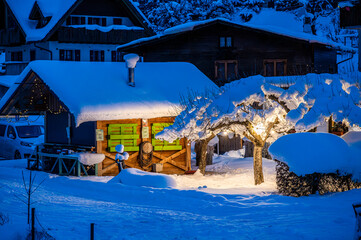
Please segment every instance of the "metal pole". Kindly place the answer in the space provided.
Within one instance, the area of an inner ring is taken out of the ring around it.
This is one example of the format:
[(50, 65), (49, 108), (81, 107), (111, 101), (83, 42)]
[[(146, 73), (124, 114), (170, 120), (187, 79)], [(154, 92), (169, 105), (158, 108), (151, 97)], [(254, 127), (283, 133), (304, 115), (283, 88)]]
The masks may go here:
[(30, 239), (35, 240), (35, 208), (32, 208), (32, 216), (31, 220), (32, 220), (31, 232), (32, 238)]
[(94, 240), (94, 223), (91, 223), (91, 228), (90, 239), (93, 240)]

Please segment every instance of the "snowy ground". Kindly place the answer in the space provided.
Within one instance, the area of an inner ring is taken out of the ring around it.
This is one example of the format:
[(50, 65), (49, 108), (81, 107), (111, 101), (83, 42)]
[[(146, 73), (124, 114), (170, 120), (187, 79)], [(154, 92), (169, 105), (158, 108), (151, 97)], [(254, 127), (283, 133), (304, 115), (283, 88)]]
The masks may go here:
[[(86, 178), (62, 177), (37, 171), (37, 180), (47, 179), (34, 195), (38, 220), (48, 233), (57, 239), (87, 239), (89, 235), (89, 224), (95, 222), (95, 239), (352, 239), (355, 225), (355, 219), (351, 203), (361, 202), (361, 190), (356, 190), (323, 196), (316, 195), (298, 198), (280, 196), (275, 193), (274, 176), (272, 172), (272, 162), (265, 162), (265, 173), (266, 183), (253, 190), (249, 186), (250, 172), (248, 159), (240, 159), (237, 153), (233, 153), (235, 157), (227, 156), (216, 156), (214, 165), (206, 170), (211, 171), (228, 172), (221, 175), (189, 176), (176, 177), (179, 189), (158, 189), (106, 183), (112, 177), (90, 177)], [(26, 164), (24, 160), (17, 161), (0, 161), (0, 211), (9, 215), (10, 223), (0, 227), (0, 239), (23, 239), (26, 223), (26, 206), (14, 196), (23, 191), (21, 176), (21, 170), (28, 176), (28, 171), (23, 169)], [(198, 186), (204, 184), (208, 187), (198, 189)], [(246, 168), (237, 170), (239, 165)], [(224, 192), (221, 194), (209, 193), (211, 192)]]

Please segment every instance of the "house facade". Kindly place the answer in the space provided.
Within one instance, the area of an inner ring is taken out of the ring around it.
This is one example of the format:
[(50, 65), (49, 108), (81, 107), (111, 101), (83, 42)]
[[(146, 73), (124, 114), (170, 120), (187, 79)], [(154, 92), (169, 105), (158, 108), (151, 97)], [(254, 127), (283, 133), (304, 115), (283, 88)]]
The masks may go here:
[(0, 0), (0, 51), (6, 52), (5, 66), (6, 74), (12, 75), (20, 74), (30, 61), (41, 60), (80, 61), (111, 62), (117, 61), (116, 46), (120, 43), (126, 43), (139, 38), (154, 35), (153, 31), (149, 28), (147, 20), (137, 7), (130, 0), (55, 0), (51, 1), (39, 0), (29, 0), (25, 2), (18, 0)]
[(118, 47), (119, 54), (136, 53), (142, 57), (147, 62), (157, 61), (172, 62), (182, 61), (191, 62), (219, 86), (236, 79), (260, 74), (264, 76), (278, 76), (301, 75), (309, 73), (337, 73), (337, 47), (316, 36), (304, 33), (296, 33), (274, 28), (262, 28), (229, 22), (224, 19), (216, 19), (184, 24), (167, 30), (161, 35), (136, 40)]

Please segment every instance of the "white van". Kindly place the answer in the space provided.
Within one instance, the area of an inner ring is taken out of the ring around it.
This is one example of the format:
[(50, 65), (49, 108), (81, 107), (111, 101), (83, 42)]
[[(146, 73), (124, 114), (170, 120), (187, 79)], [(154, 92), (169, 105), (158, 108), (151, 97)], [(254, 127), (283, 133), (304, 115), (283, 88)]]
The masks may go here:
[(14, 159), (29, 158), (34, 152), (36, 145), (44, 142), (44, 126), (38, 123), (31, 123), (27, 121), (23, 120), (16, 121), (0, 120), (0, 156), (6, 159)]

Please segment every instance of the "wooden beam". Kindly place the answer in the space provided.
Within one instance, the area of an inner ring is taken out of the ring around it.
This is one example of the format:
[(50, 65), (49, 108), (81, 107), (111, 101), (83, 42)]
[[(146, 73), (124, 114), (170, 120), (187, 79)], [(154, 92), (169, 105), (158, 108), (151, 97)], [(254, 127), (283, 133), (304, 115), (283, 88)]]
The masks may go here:
[(186, 147), (186, 168), (187, 170), (185, 171), (190, 171), (191, 169), (191, 142), (185, 139), (184, 139)]
[[(168, 163), (185, 171), (187, 171), (187, 166), (183, 166), (172, 160), (174, 159), (186, 152), (187, 150), (185, 147), (184, 149), (168, 157), (165, 157), (160, 154), (156, 152), (153, 152), (153, 156), (157, 157), (158, 158), (162, 160), (158, 163), (165, 164), (163, 163)], [(149, 165), (144, 168), (147, 169), (152, 165)]]
[[(97, 141), (96, 144), (96, 152), (99, 154), (103, 153), (102, 152), (102, 141)], [(98, 176), (102, 176), (103, 164), (104, 163), (100, 163), (99, 165), (98, 163)], [(101, 122), (97, 121), (96, 125), (96, 129), (101, 129), (102, 125)]]
[[(184, 148), (184, 149), (168, 157), (163, 159), (160, 163), (165, 163), (169, 161), (170, 160), (172, 160), (186, 152), (186, 148)], [(154, 153), (153, 154), (154, 156)]]

